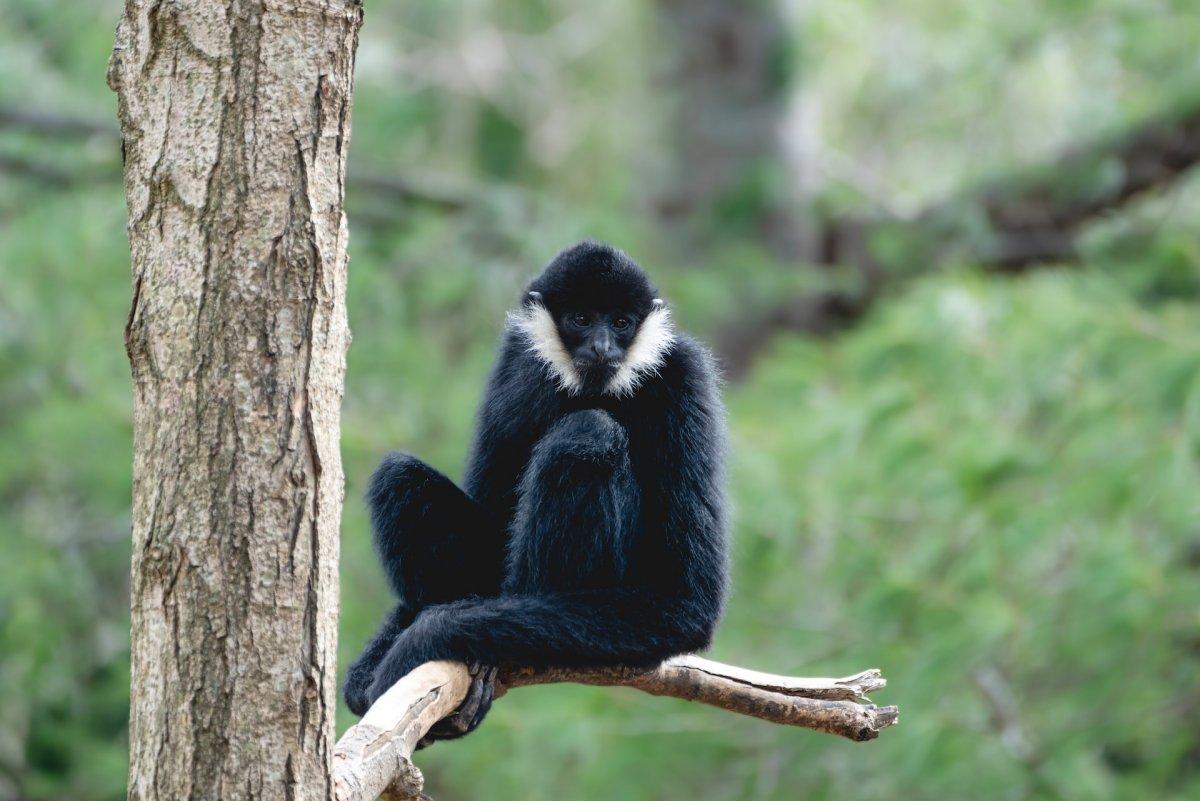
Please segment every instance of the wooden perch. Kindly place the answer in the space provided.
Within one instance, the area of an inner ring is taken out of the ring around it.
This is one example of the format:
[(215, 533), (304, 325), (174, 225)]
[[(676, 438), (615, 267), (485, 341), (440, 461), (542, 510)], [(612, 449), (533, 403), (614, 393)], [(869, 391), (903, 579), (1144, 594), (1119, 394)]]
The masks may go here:
[[(896, 706), (878, 707), (865, 702), (867, 694), (887, 685), (876, 668), (840, 679), (792, 677), (762, 673), (691, 656), (674, 658), (649, 671), (623, 668), (578, 670), (559, 669), (540, 671), (525, 669), (501, 671), (496, 684), (496, 698), (515, 687), (561, 682), (632, 687), (651, 694), (692, 700), (779, 724), (808, 728), (860, 741), (875, 739), (881, 730), (899, 721)], [(417, 742), (436, 722), (456, 710), (468, 692), (472, 680), (465, 666), (454, 662), (430, 662), (411, 672), (384, 694), (339, 741), (333, 754), (333, 776), (336, 801), (369, 801), (379, 796), (392, 800), (420, 798), (424, 778), (410, 759)]]

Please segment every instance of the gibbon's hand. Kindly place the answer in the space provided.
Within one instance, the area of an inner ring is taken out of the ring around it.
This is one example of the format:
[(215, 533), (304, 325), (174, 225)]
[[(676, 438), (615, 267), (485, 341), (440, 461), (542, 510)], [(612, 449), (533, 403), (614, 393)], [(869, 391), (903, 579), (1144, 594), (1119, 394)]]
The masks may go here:
[(497, 668), (493, 666), (484, 666), (477, 663), (468, 666), (473, 681), (465, 699), (455, 712), (436, 723), (418, 743), (415, 749), (420, 750), (437, 741), (456, 739), (470, 733), (479, 726), (490, 709), (494, 696)]

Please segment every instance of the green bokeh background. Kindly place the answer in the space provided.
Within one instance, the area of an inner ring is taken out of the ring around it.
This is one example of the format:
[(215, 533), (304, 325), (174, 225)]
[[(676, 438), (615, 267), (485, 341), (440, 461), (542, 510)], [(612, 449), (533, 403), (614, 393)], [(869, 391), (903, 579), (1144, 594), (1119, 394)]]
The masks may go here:
[[(916, 274), (853, 330), (827, 341), (780, 336), (746, 379), (726, 387), (733, 441), (735, 587), (713, 656), (771, 672), (840, 675), (881, 665), (891, 684), (876, 700), (902, 706), (902, 725), (865, 746), (630, 691), (561, 686), (513, 692), (472, 738), (421, 752), (428, 788), (439, 799), (1091, 799), (1198, 799), (1200, 785), (1200, 181), (1190, 177), (1085, 229), (1079, 262), (998, 278), (967, 262)], [(374, 462), (389, 448), (411, 450), (459, 476), (475, 406), (504, 314), (526, 280), (560, 247), (586, 235), (614, 241), (647, 264), (687, 328), (706, 338), (812, 275), (779, 260), (731, 221), (698, 253), (679, 248), (646, 211), (646, 177), (668, 159), (671, 88), (661, 80), (651, 1), (431, 0), (422, 3), (368, 3), (357, 76), (352, 164), (390, 174), (435, 173), (472, 199), (462, 211), (382, 200), (351, 187), (350, 349), (342, 437), (348, 490), (343, 535), (340, 666), (348, 664), (388, 603), (359, 500)], [(0, 127), (0, 158), (50, 165), (79, 179), (65, 186), (0, 170), (0, 801), (123, 798), (128, 691), (128, 590), (131, 400), (122, 333), (130, 296), (123, 198), (108, 136), (54, 139)], [(899, 0), (814, 0), (787, 17), (793, 90), (816, 120), (821, 207), (904, 213), (1167, 108), (1200, 80), (1200, 5), (1192, 0)], [(103, 82), (119, 5), (115, 0), (0, 0), (0, 106), (112, 120), (115, 101)]]

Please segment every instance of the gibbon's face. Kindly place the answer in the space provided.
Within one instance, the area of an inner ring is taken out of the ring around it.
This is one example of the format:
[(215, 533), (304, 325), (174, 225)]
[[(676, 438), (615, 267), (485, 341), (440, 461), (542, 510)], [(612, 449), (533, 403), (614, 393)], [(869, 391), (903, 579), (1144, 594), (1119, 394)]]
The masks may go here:
[(510, 316), (510, 322), (527, 342), (530, 351), (548, 368), (548, 373), (562, 391), (572, 395), (605, 394), (617, 397), (630, 397), (647, 377), (657, 372), (674, 340), (669, 312), (640, 267), (618, 249), (586, 241), (561, 252), (530, 285), (521, 309)]
[(560, 340), (579, 373), (585, 388), (598, 389), (607, 384), (624, 361), (636, 334), (640, 320), (635, 312), (619, 310), (576, 309), (565, 311), (557, 316), (556, 322)]

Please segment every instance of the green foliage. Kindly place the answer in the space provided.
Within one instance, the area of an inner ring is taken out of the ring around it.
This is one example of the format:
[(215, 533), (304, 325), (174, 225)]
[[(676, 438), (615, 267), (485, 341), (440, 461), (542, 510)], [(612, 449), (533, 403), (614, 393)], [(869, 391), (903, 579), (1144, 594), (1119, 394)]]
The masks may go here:
[[(0, 797), (50, 798), (66, 794), (87, 799), (123, 797), (128, 693), (128, 573), (130, 394), (121, 338), (122, 310), (128, 303), (127, 250), (122, 237), (124, 212), (115, 191), (74, 196), (54, 195), (10, 213), (0, 237), (0, 282), (6, 287), (0, 303), (0, 435), (0, 542), (7, 557), (0, 561), (0, 704), (10, 725), (0, 739)], [(46, 235), (71, 219), (71, 236)], [(13, 783), (14, 795), (5, 795), (6, 780)]]
[[(739, 653), (772, 655), (787, 667), (846, 672), (848, 658), (886, 665), (902, 710), (904, 737), (883, 737), (861, 772), (830, 771), (828, 797), (865, 797), (848, 781), (877, 783), (883, 796), (959, 797), (993, 788), (1066, 798), (1138, 797), (1153, 785), (1155, 797), (1191, 797), (1200, 783), (1165, 753), (1186, 754), (1200, 746), (1193, 713), (1200, 659), (1195, 649), (1200, 582), (1186, 555), (1196, 546), (1197, 416), (1200, 412), (1200, 333), (1192, 307), (1175, 304), (1150, 315), (1098, 274), (1051, 273), (1008, 284), (968, 277), (929, 281), (833, 349), (795, 341), (780, 347), (751, 386), (733, 397), (741, 513), (740, 599), (731, 613)], [(1018, 701), (1010, 713), (1032, 746), (1030, 759), (1006, 750), (1000, 721), (971, 679), (983, 669), (1000, 673)], [(820, 742), (789, 777), (798, 783), (842, 745)], [(771, 731), (773, 743), (793, 742), (795, 734)]]
[[(878, 664), (892, 684), (876, 701), (901, 704), (902, 725), (864, 746), (629, 691), (556, 686), (512, 693), (476, 735), (420, 755), (436, 797), (689, 799), (916, 798), (1188, 799), (1200, 795), (1200, 538), (1197, 492), (1200, 428), (1200, 187), (1194, 181), (1087, 231), (1081, 267), (1002, 281), (963, 271), (933, 276), (886, 302), (858, 329), (832, 343), (781, 339), (746, 383), (730, 387), (737, 584), (714, 656), (771, 671), (836, 675)], [(350, 317), (353, 329), (342, 434), (347, 480), (342, 567), (341, 665), (349, 663), (389, 602), (368, 541), (361, 491), (382, 451), (404, 447), (458, 476), (503, 313), (531, 272), (558, 247), (587, 234), (624, 244), (651, 267), (685, 327), (708, 335), (785, 295), (829, 279), (773, 262), (746, 222), (787, 176), (756, 172), (717, 221), (731, 234), (714, 251), (682, 258), (654, 228), (643, 186), (666, 155), (654, 134), (667, 104), (654, 76), (653, 6), (631, 0), (589, 6), (564, 0), (451, 2), (370, 6), (356, 88), (354, 160), (380, 170), (440, 169), (469, 183), (497, 178), (523, 189), (483, 187), (471, 208), (453, 216), (415, 207), (371, 208), (391, 225), (351, 217)], [(130, 388), (121, 335), (130, 296), (121, 188), (100, 180), (66, 192), (0, 173), (0, 618), (0, 799), (123, 798), (128, 679)], [(1196, 77), (1197, 17), (1189, 0), (942, 3), (857, 1), (813, 3), (786, 57), (819, 107), (825, 201), (832, 210), (909, 209), (996, 172), (1013, 172), (1075, 138), (1155, 110)], [(8, 25), (0, 32), (1, 104), (107, 114), (113, 105), (102, 79), (118, 3), (0, 0)], [(0, 131), (0, 155), (36, 159), (88, 177), (115, 166), (108, 139), (60, 142)]]

